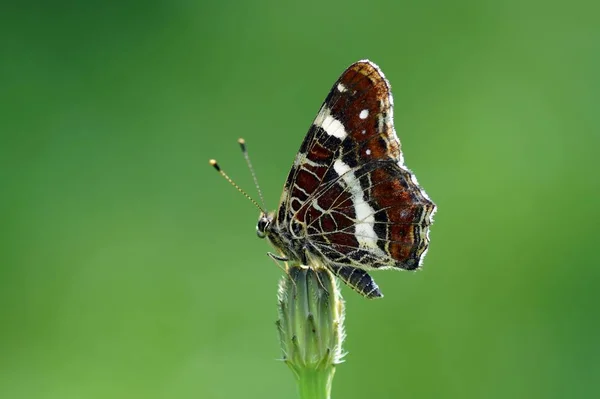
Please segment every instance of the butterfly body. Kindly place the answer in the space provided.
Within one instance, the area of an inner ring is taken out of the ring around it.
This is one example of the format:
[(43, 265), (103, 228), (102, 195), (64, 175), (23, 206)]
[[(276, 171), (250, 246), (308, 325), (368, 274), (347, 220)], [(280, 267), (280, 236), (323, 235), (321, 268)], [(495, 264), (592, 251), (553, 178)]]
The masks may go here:
[(291, 262), (295, 262), (308, 265), (308, 259), (306, 255), (306, 251), (308, 247), (308, 241), (305, 236), (301, 231), (301, 227), (299, 223), (294, 223), (292, 228), (288, 228), (284, 225), (273, 223), (274, 219), (274, 213), (261, 213), (257, 226), (257, 235), (261, 238), (267, 238), (270, 243), (277, 249), (282, 259)]
[(418, 183), (414, 175), (404, 165), (400, 144), (393, 125), (393, 101), (389, 84), (380, 69), (370, 61), (364, 60), (353, 64), (340, 76), (322, 105), (302, 144), (287, 178), (277, 211), (269, 214), (261, 214), (257, 227), (258, 237), (267, 238), (286, 260), (306, 265), (326, 267), (356, 291), (369, 298), (382, 297), (381, 292), (369, 274), (368, 270), (387, 269), (416, 270), (420, 265), (429, 245), (429, 230), (436, 207)]

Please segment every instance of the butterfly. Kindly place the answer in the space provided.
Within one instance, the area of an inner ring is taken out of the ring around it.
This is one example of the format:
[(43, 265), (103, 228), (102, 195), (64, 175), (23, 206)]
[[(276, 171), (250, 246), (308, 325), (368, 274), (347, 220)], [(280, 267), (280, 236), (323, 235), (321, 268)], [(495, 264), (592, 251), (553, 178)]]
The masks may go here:
[[(278, 207), (275, 212), (261, 211), (256, 229), (259, 237), (267, 239), (279, 254), (270, 254), (274, 259), (302, 265), (326, 268), (354, 290), (368, 298), (383, 297), (382, 292), (369, 273), (373, 270), (395, 269), (414, 270), (420, 267), (429, 245), (429, 230), (437, 207), (420, 186), (414, 174), (405, 167), (399, 141), (393, 124), (393, 100), (389, 82), (376, 64), (367, 60), (361, 60), (349, 66), (336, 81), (322, 105), (301, 146), (286, 180)], [(216, 161), (211, 160), (211, 164), (220, 171)]]

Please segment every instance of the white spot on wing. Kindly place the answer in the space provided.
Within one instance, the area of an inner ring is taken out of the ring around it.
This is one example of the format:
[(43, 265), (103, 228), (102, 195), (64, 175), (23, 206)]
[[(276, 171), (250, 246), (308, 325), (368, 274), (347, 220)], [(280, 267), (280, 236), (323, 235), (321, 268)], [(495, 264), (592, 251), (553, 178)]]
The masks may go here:
[(339, 92), (343, 92), (347, 91), (347, 89), (343, 84), (339, 83), (338, 82), (337, 89)]
[(356, 215), (355, 234), (360, 246), (366, 248), (380, 256), (386, 256), (383, 252), (377, 245), (377, 235), (374, 230), (374, 225), (375, 221), (374, 217), (375, 211), (364, 199), (363, 192), (359, 181), (349, 166), (339, 159), (334, 162), (334, 169), (346, 184), (346, 188), (351, 195)]
[(360, 112), (359, 117), (362, 119), (366, 119), (369, 113), (369, 110), (368, 109), (364, 109)]
[(328, 107), (324, 106), (321, 109), (313, 124), (324, 129), (327, 134), (338, 138), (343, 140), (343, 139), (348, 136), (342, 123), (331, 115), (331, 111)]
[(371, 154), (371, 150), (369, 149), (366, 150), (366, 155), (370, 155)]

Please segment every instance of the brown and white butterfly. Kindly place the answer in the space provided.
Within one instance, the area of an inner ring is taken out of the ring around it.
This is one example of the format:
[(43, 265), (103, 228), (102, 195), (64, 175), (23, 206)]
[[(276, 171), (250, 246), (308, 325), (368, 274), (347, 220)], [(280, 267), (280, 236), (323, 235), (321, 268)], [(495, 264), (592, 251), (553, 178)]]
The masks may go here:
[[(382, 269), (416, 270), (421, 264), (429, 246), (429, 230), (436, 207), (418, 183), (414, 175), (404, 165), (399, 140), (394, 129), (393, 118), (393, 102), (390, 86), (378, 66), (366, 59), (353, 64), (342, 73), (322, 105), (302, 144), (287, 178), (277, 211), (269, 213), (262, 211), (257, 226), (258, 237), (268, 239), (278, 252), (273, 258), (303, 265), (326, 267), (353, 289), (368, 298), (375, 298), (384, 296), (367, 271)], [(215, 161), (210, 162), (220, 171)]]

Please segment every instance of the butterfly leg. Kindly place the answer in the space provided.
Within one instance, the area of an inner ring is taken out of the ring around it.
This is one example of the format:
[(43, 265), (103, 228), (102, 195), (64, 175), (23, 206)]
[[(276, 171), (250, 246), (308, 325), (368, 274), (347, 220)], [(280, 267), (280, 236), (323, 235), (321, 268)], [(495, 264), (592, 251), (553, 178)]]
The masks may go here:
[(273, 253), (269, 252), (266, 254), (273, 259), (277, 261), (281, 261), (285, 262), (289, 261), (289, 259), (285, 257), (279, 256)]
[(274, 262), (277, 266), (277, 267), (281, 269), (284, 273), (289, 275), (287, 267), (281, 266), (280, 261), (287, 262), (288, 260), (287, 258), (279, 256), (270, 252), (267, 253), (267, 254)]
[[(274, 262), (286, 275), (290, 276), (289, 271), (289, 269), (286, 264), (286, 266), (281, 266), (280, 261), (287, 262), (289, 261), (289, 259), (284, 257), (279, 256), (270, 252), (266, 253)], [(296, 286), (295, 280), (291, 279), (289, 280)]]
[(378, 286), (369, 274), (364, 270), (347, 266), (342, 266), (328, 265), (331, 271), (347, 285), (360, 294), (370, 299), (384, 297)]

